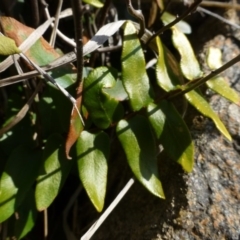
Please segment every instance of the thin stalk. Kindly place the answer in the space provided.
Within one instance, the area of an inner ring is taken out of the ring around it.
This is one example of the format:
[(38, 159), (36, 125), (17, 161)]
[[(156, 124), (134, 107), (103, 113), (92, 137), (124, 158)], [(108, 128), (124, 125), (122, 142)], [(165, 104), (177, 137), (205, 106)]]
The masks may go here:
[(128, 12), (135, 18), (138, 20), (140, 27), (139, 34), (140, 39), (145, 32), (145, 19), (143, 15), (140, 10), (136, 10), (133, 8), (131, 0), (126, 0), (127, 8)]
[(77, 87), (78, 85), (77, 94), (77, 100), (80, 108), (81, 102), (81, 97), (80, 97), (82, 92), (82, 85), (83, 65), (83, 49), (82, 34), (83, 30), (82, 21), (82, 0), (71, 0), (72, 6), (73, 15), (74, 19), (75, 31), (75, 36), (77, 55)]
[(184, 94), (199, 87), (203, 84), (207, 82), (209, 80), (213, 78), (229, 68), (235, 64), (240, 61), (240, 53), (239, 55), (228, 62), (219, 68), (213, 71), (209, 74), (206, 76), (199, 79), (193, 80), (182, 86), (185, 89), (183, 90), (178, 89), (170, 93), (169, 93), (168, 97), (165, 98), (170, 99), (172, 99), (176, 97)]
[(166, 30), (170, 28), (179, 22), (187, 17), (187, 16), (195, 11), (197, 7), (202, 1), (203, 0), (196, 0), (188, 9), (187, 11), (180, 16), (178, 17), (172, 22), (166, 25), (158, 31), (155, 33), (148, 39), (146, 44), (148, 45), (153, 39), (162, 33)]

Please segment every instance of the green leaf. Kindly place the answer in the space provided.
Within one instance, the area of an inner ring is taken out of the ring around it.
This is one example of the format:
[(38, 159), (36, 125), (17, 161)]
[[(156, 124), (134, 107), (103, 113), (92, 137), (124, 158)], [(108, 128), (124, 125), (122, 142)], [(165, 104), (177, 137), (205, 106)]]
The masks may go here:
[(41, 152), (32, 150), (25, 146), (20, 146), (13, 152), (8, 160), (3, 173), (0, 180), (0, 222), (4, 221), (10, 217), (21, 203), (26, 196), (26, 194), (30, 188), (33, 184), (37, 176), (41, 162), (40, 158), (41, 156)]
[[(207, 86), (225, 98), (231, 101), (236, 104), (240, 105), (240, 99), (239, 95), (234, 89), (230, 87), (224, 78), (220, 76), (217, 76), (212, 79), (206, 82)], [(211, 70), (215, 70), (223, 65), (221, 60), (222, 56), (220, 49), (212, 47), (210, 47), (208, 53), (207, 59), (207, 63)]]
[(14, 41), (10, 38), (4, 36), (0, 36), (0, 55), (6, 56), (18, 53), (22, 52), (17, 48), (17, 47)]
[[(188, 23), (182, 20), (183, 21), (181, 21), (174, 25), (174, 27), (175, 27), (180, 31), (186, 34), (190, 34), (192, 32), (191, 27)], [(164, 11), (161, 17), (162, 21), (163, 21), (164, 25), (166, 25), (172, 22), (177, 18), (168, 12), (166, 11)]]
[[(34, 45), (29, 49), (28, 53), (28, 57), (38, 65), (41, 66), (47, 65), (56, 59), (60, 57), (60, 54), (51, 47), (49, 43), (42, 38), (38, 39)], [(65, 65), (60, 67), (49, 72), (49, 73), (54, 79), (56, 81), (64, 88), (66, 88), (75, 83), (76, 79), (76, 75), (74, 72), (74, 66), (71, 64), (67, 64)], [(53, 85), (49, 83), (49, 85), (53, 86)]]
[(98, 0), (84, 0), (82, 1), (93, 6), (99, 8), (103, 7), (104, 4), (100, 1)]
[(117, 80), (116, 83), (113, 88), (105, 89), (102, 90), (107, 94), (112, 98), (113, 98), (118, 101), (123, 101), (127, 99), (128, 97), (128, 95), (124, 88), (123, 84), (121, 80)]
[(35, 224), (37, 216), (37, 210), (35, 204), (34, 191), (33, 192), (32, 188), (26, 197), (25, 200), (17, 210), (18, 216), (19, 217), (15, 220), (14, 233), (15, 238), (20, 239), (24, 237), (25, 235), (31, 231)]
[(107, 169), (108, 171), (107, 160), (109, 155), (110, 145), (110, 141), (108, 135), (103, 132), (97, 134), (93, 134), (86, 132), (88, 131), (83, 131), (80, 136), (77, 142), (76, 147), (77, 151), (78, 167), (80, 178), (85, 189), (91, 201), (97, 210), (97, 211), (101, 212), (103, 208), (105, 199), (107, 180)]
[(185, 123), (180, 115), (176, 110), (173, 104), (170, 102), (163, 100), (158, 106), (154, 104), (148, 104), (147, 111), (149, 115), (149, 119), (157, 136), (157, 137), (167, 153), (172, 159), (178, 162), (182, 166), (185, 171), (190, 172), (192, 171), (194, 162), (194, 146), (188, 129)]
[(165, 198), (161, 183), (159, 179), (157, 160), (157, 155), (156, 144), (152, 132), (151, 127), (148, 121), (145, 117), (141, 116), (135, 116), (127, 122), (126, 120), (122, 120), (118, 123), (117, 128), (117, 133), (119, 141), (120, 141), (126, 155), (129, 165), (137, 179), (153, 194), (161, 198)]
[(199, 64), (195, 56), (191, 45), (189, 41), (185, 35), (175, 27), (172, 27), (172, 34), (173, 32), (172, 38), (174, 46), (175, 46), (179, 53), (181, 57), (180, 66), (183, 74), (188, 80), (192, 80), (198, 78), (202, 76), (202, 72), (200, 68)]
[(88, 111), (93, 122), (96, 126), (102, 129), (105, 129), (109, 127), (111, 123), (115, 122), (122, 118), (123, 114), (123, 108), (121, 104), (115, 99), (110, 96), (104, 89), (109, 89), (115, 86), (116, 82), (113, 76), (110, 71), (107, 67), (100, 67), (93, 70), (84, 81), (83, 92), (83, 102)]
[[(38, 39), (26, 53), (27, 56), (35, 63), (40, 66), (46, 65), (50, 63), (54, 60), (60, 57), (60, 54), (42, 37)], [(14, 19), (7, 17), (1, 18), (1, 23), (3, 27), (4, 31), (6, 35), (14, 40), (18, 46), (35, 30), (26, 26)], [(50, 73), (55, 80), (63, 87), (65, 88), (75, 83), (76, 79), (76, 75), (74, 72), (74, 68), (72, 64), (67, 64), (61, 67), (54, 70)]]
[(222, 122), (219, 118), (218, 116), (212, 109), (208, 102), (199, 94), (195, 91), (191, 91), (187, 93), (186, 92), (185, 96), (188, 101), (200, 112), (207, 117), (211, 118), (220, 132), (224, 135), (227, 139), (232, 140), (232, 139), (229, 133)]
[(207, 63), (211, 70), (214, 70), (221, 67), (222, 65), (222, 54), (220, 49), (212, 47), (209, 47), (207, 57)]
[(232, 88), (231, 88), (223, 77), (218, 76), (214, 78), (207, 81), (207, 86), (217, 93), (224, 97), (225, 98), (229, 100), (238, 105), (240, 105), (240, 97), (238, 93)]
[(182, 77), (182, 75), (179, 69), (179, 67), (176, 61), (172, 55), (167, 48), (163, 46), (161, 41), (159, 37), (156, 38), (156, 43), (158, 51), (158, 57), (156, 67), (156, 76), (158, 85), (166, 91), (169, 91), (175, 88), (175, 86), (182, 82), (183, 82)]
[(145, 69), (145, 63), (144, 54), (142, 49), (141, 44), (138, 38), (137, 32), (133, 24), (128, 20), (124, 26), (124, 34), (123, 47), (121, 59), (122, 65), (122, 76), (123, 84), (127, 93), (129, 97), (131, 107), (134, 111), (138, 111), (152, 101), (150, 94), (151, 91), (149, 79)]
[(47, 142), (44, 150), (43, 157), (44, 162), (39, 175), (37, 179), (36, 192), (35, 190), (36, 205), (38, 210), (41, 211), (47, 208), (51, 204), (58, 194), (66, 179), (68, 175), (72, 165), (72, 161), (67, 161), (64, 152), (63, 143), (64, 145), (64, 140), (59, 134), (55, 134), (50, 136)]

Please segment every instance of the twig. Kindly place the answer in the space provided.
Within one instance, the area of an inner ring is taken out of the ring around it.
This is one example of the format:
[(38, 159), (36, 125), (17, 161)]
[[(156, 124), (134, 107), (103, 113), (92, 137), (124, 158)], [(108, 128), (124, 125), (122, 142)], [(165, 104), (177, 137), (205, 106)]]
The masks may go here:
[(63, 0), (59, 0), (58, 3), (57, 10), (56, 12), (54, 25), (50, 41), (50, 45), (53, 47), (54, 47), (56, 39), (57, 31), (59, 23), (59, 17), (61, 10), (63, 2)]
[(75, 240), (76, 238), (73, 233), (70, 229), (68, 225), (67, 220), (68, 214), (71, 208), (78, 196), (82, 190), (83, 189), (82, 185), (79, 185), (79, 186), (75, 191), (68, 202), (63, 212), (63, 228), (67, 238), (67, 240)]
[(113, 0), (106, 0), (103, 7), (100, 11), (101, 15), (100, 17), (100, 21), (98, 22), (100, 22), (99, 27), (102, 27), (104, 25), (106, 18), (108, 10), (109, 12), (110, 5), (112, 1)]
[(219, 15), (208, 10), (201, 7), (197, 7), (197, 11), (199, 11), (207, 14), (220, 20), (221, 21), (234, 27), (237, 29), (240, 29), (240, 26), (239, 25), (232, 22), (224, 18)]
[(36, 95), (40, 89), (42, 85), (41, 81), (37, 86), (34, 92), (28, 100), (27, 102), (22, 108), (7, 125), (0, 129), (0, 136), (1, 136), (6, 132), (8, 131), (23, 119), (30, 108)]
[(92, 226), (81, 238), (81, 240), (89, 240), (94, 234), (101, 225), (105, 220), (108, 216), (114, 209), (124, 196), (134, 183), (135, 181), (132, 177), (121, 191), (110, 205), (100, 217)]
[(30, 0), (30, 4), (32, 17), (33, 20), (32, 25), (34, 28), (38, 27), (40, 22), (39, 11), (39, 5), (38, 1), (34, 0)]
[(200, 3), (201, 6), (210, 7), (228, 8), (230, 9), (232, 8), (238, 10), (240, 10), (240, 5), (238, 4), (224, 2), (212, 1), (202, 1), (201, 5)]
[(77, 85), (79, 86), (82, 81), (83, 61), (83, 51), (82, 34), (83, 30), (82, 23), (82, 0), (71, 0), (72, 6), (73, 15), (74, 19), (75, 37), (77, 53)]
[(47, 240), (48, 234), (48, 209), (46, 209), (43, 211), (44, 217), (44, 240)]
[(132, 5), (131, 0), (126, 0), (127, 8), (128, 12), (135, 18), (138, 20), (140, 27), (139, 34), (140, 39), (145, 32), (145, 19), (141, 11), (139, 10), (135, 10)]
[[(172, 99), (176, 97), (184, 94), (199, 87), (200, 86), (221, 73), (238, 62), (240, 61), (240, 53), (239, 55), (228, 62), (219, 68), (211, 72), (211, 73), (204, 77), (191, 81), (186, 84), (181, 86), (181, 89), (174, 90), (171, 92), (169, 92), (168, 97), (164, 98), (167, 99)], [(184, 90), (181, 90), (182, 89)]]
[(178, 17), (172, 22), (166, 25), (158, 31), (155, 33), (148, 39), (146, 44), (148, 45), (153, 39), (162, 33), (166, 30), (170, 28), (176, 24), (177, 23), (184, 19), (190, 14), (194, 12), (199, 4), (200, 4), (202, 0), (196, 0), (188, 9), (187, 11), (180, 16)]
[(72, 103), (76, 111), (79, 116), (79, 117), (82, 122), (83, 126), (85, 125), (82, 117), (78, 109), (76, 102), (76, 100), (62, 87), (48, 74), (42, 69), (37, 65), (25, 56), (24, 54), (20, 53), (19, 55), (26, 61), (36, 69), (47, 81), (49, 81), (61, 91)]
[[(65, 35), (58, 29), (56, 29), (56, 32), (59, 37), (64, 41), (70, 45), (75, 48), (76, 47), (76, 43), (71, 39), (69, 38)], [(51, 17), (49, 13), (48, 7), (45, 7), (44, 10), (45, 14), (47, 18), (48, 19), (52, 18)], [(69, 13), (71, 17), (72, 13), (72, 9), (71, 12), (68, 10), (68, 14), (66, 14), (66, 16), (70, 16), (68, 15)], [(54, 25), (52, 22), (50, 26), (51, 26), (53, 29)], [(63, 13), (63, 17), (65, 17), (64, 15), (64, 11)], [(61, 14), (60, 17), (61, 19)]]

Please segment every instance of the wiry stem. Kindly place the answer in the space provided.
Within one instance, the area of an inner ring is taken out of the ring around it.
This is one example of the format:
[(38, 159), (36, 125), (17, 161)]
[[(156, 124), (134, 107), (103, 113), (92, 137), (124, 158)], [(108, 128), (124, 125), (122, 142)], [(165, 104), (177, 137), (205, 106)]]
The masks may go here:
[(139, 21), (140, 28), (139, 33), (139, 34), (140, 39), (145, 32), (145, 19), (143, 15), (140, 11), (134, 9), (132, 5), (131, 0), (126, 0), (127, 8), (129, 13)]
[(178, 89), (173, 91), (169, 93), (167, 99), (172, 99), (176, 97), (184, 94), (199, 87), (200, 86), (221, 73), (238, 62), (240, 61), (240, 53), (239, 55), (228, 62), (219, 68), (213, 71), (209, 74), (206, 76), (189, 82), (181, 87), (183, 90)]
[(168, 24), (155, 33), (148, 39), (146, 44), (148, 45), (153, 39), (162, 33), (166, 30), (172, 27), (173, 26), (177, 23), (184, 19), (190, 14), (195, 11), (198, 5), (200, 4), (202, 0), (196, 0), (189, 8), (187, 11), (180, 16), (178, 17), (172, 22)]

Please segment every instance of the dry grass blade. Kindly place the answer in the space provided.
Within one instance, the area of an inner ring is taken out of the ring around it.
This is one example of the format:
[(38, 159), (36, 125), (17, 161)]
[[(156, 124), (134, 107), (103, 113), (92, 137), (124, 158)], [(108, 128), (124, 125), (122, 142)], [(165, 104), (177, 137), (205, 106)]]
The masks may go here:
[(46, 72), (37, 65), (24, 55), (25, 54), (20, 53), (19, 55), (26, 61), (36, 69), (39, 73), (40, 74), (48, 81), (49, 81), (59, 89), (72, 103), (80, 118), (82, 122), (83, 126), (85, 125), (82, 117), (80, 113), (76, 104), (76, 99), (69, 94), (69, 92), (68, 92), (62, 87)]
[[(85, 56), (89, 54), (99, 48), (104, 42), (108, 40), (109, 37), (116, 33), (125, 22), (123, 19), (122, 21), (118, 21), (116, 22), (110, 23), (102, 27), (91, 40), (87, 42), (88, 43), (83, 46), (83, 56)], [(76, 60), (76, 56), (75, 52), (70, 52), (52, 62), (52, 63), (42, 68), (42, 70), (47, 71), (48, 71), (52, 70), (56, 68), (72, 62)], [(24, 73), (24, 74), (3, 79), (0, 82), (0, 87), (2, 87), (13, 84), (19, 82), (20, 82), (27, 78), (32, 77), (39, 75), (40, 74), (36, 71), (30, 71), (32, 72)]]
[(59, 0), (58, 2), (57, 11), (55, 16), (55, 20), (53, 29), (50, 41), (50, 45), (54, 47), (56, 39), (57, 31), (59, 23), (59, 17), (61, 10), (63, 2), (63, 0)]
[(108, 216), (114, 209), (124, 196), (134, 183), (135, 182), (133, 178), (132, 177), (121, 191), (110, 205), (101, 216), (91, 227), (81, 238), (81, 240), (88, 240), (91, 238), (101, 225), (106, 219)]
[[(40, 26), (30, 34), (28, 38), (18, 47), (21, 50), (19, 51), (25, 52), (40, 38), (47, 29), (53, 20), (53, 18), (49, 19), (45, 22), (45, 23)], [(4, 60), (4, 61), (0, 63), (0, 72), (2, 72), (7, 69), (7, 68), (13, 64), (13, 60), (11, 56), (10, 56)], [(20, 56), (17, 56), (17, 60), (19, 57)]]
[(228, 2), (230, 3), (226, 2), (212, 1), (202, 1), (201, 5), (200, 3), (201, 6), (210, 7), (228, 8), (229, 9), (234, 8), (232, 9), (240, 10), (240, 5), (238, 4), (233, 3), (235, 2)]
[(73, 12), (72, 14), (72, 9), (70, 8), (68, 8), (62, 11), (61, 12), (59, 18), (60, 19), (72, 16)]
[(240, 26), (228, 20), (223, 17), (221, 17), (221, 16), (206, 9), (201, 7), (199, 7), (198, 6), (197, 11), (202, 12), (211, 16), (217, 19), (218, 19), (223, 22), (227, 24), (236, 28), (236, 29), (240, 29)]
[[(59, 37), (64, 41), (75, 48), (76, 47), (76, 43), (71, 39), (69, 38), (65, 35), (58, 29), (56, 29), (56, 32)], [(73, 15), (72, 14), (72, 10), (67, 9), (65, 10), (64, 11), (60, 13), (59, 19)], [(44, 10), (47, 17), (49, 19), (51, 18), (48, 8), (46, 7)], [(54, 25), (52, 22), (51, 25), (52, 29), (54, 26)]]

